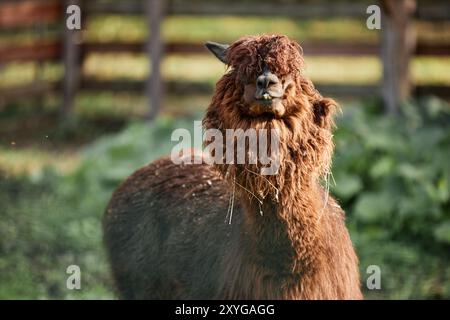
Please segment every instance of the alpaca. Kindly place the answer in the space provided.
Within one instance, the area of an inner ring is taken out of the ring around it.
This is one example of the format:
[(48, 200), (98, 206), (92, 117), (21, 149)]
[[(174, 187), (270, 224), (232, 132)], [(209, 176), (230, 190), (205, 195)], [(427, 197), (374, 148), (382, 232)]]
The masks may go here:
[(359, 280), (358, 261), (344, 222), (344, 212), (320, 182), (328, 177), (333, 149), (332, 132), (334, 126), (333, 115), (338, 105), (331, 99), (322, 97), (303, 73), (304, 62), (301, 47), (295, 42), (282, 35), (245, 36), (229, 46), (210, 42), (206, 47), (230, 69), (217, 83), (214, 94), (203, 120), (204, 129), (277, 129), (279, 143), (278, 156), (279, 168), (275, 175), (263, 175), (259, 173), (260, 163), (176, 164), (168, 157), (162, 158), (140, 169), (123, 182), (114, 193), (104, 216), (104, 238), (114, 278), (120, 297), (127, 299), (362, 299)]

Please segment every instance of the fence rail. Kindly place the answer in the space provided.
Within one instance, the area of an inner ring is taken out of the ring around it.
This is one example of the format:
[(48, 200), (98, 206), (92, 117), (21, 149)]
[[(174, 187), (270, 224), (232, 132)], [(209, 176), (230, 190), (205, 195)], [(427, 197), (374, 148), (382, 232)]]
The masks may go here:
[(26, 1), (9, 1), (0, 4), (0, 28), (25, 28), (35, 26), (36, 24), (47, 23), (55, 23), (61, 20), (62, 2), (55, 0), (43, 1), (34, 0), (32, 1), (28, 0)]
[[(4, 63), (16, 61), (35, 61), (56, 60), (60, 59), (63, 53), (61, 40), (50, 41), (14, 46), (0, 46), (0, 61)], [(376, 55), (380, 54), (380, 45), (371, 43), (337, 43), (315, 42), (302, 42), (301, 44), (305, 55), (323, 56), (344, 55), (354, 56), (369, 55)], [(108, 42), (87, 42), (78, 44), (81, 56), (86, 56), (92, 53), (121, 53), (146, 54), (146, 42), (141, 41), (132, 43)], [(209, 54), (206, 50), (203, 44), (195, 43), (169, 42), (164, 45), (166, 54)], [(415, 48), (414, 54), (417, 56), (448, 56), (450, 53), (450, 44), (423, 44), (419, 43)]]
[[(241, 3), (235, 2), (231, 4), (206, 2), (198, 4), (192, 4), (187, 1), (166, 1), (165, 12), (169, 15), (208, 15), (261, 16), (279, 16), (308, 19), (326, 18), (333, 17), (362, 18), (362, 13), (366, 13), (367, 3), (350, 2), (344, 3), (338, 1), (325, 3), (296, 3), (292, 4), (284, 3), (258, 3), (258, 5)], [(92, 1), (86, 4), (87, 14), (120, 14), (141, 15), (145, 10), (145, 2), (133, 0), (132, 1), (122, 2)], [(450, 19), (450, 11), (443, 4), (427, 3), (426, 6), (419, 6), (414, 14), (418, 19), (432, 21), (445, 21)]]
[[(165, 16), (181, 14), (186, 15), (232, 15), (255, 16), (284, 16), (292, 18), (310, 19), (330, 17), (341, 17), (366, 18), (366, 4), (343, 3), (275, 4), (262, 3), (257, 6), (245, 4), (224, 5), (205, 2), (195, 6), (183, 1), (152, 0), (112, 2), (104, 1), (75, 1), (82, 7), (83, 21), (99, 14), (133, 14), (147, 17), (152, 32), (146, 41), (131, 43), (110, 42), (106, 43), (81, 41), (80, 32), (63, 30), (64, 9), (70, 2), (63, 0), (19, 0), (0, 3), (0, 32), (23, 30), (36, 31), (35, 25), (54, 26), (60, 29), (61, 38), (23, 45), (13, 46), (0, 46), (0, 65), (15, 61), (58, 61), (64, 64), (65, 68), (64, 78), (54, 83), (43, 83), (39, 81), (21, 87), (0, 89), (0, 101), (8, 101), (27, 96), (41, 95), (51, 91), (63, 92), (64, 102), (61, 110), (64, 117), (70, 115), (73, 105), (73, 100), (78, 90), (127, 90), (145, 92), (150, 98), (149, 117), (155, 116), (159, 109), (164, 88), (171, 91), (208, 92), (212, 90), (211, 85), (200, 83), (167, 82), (162, 79), (159, 68), (163, 53), (202, 54), (207, 52), (201, 43), (163, 42), (159, 28)], [(365, 55), (380, 56), (384, 66), (383, 80), (379, 85), (317, 84), (318, 88), (328, 94), (356, 96), (369, 96), (378, 95), (384, 98), (386, 104), (393, 108), (405, 94), (433, 94), (445, 97), (450, 97), (449, 86), (423, 86), (409, 87), (409, 61), (413, 55), (420, 56), (450, 56), (450, 44), (439, 44), (417, 43), (406, 38), (413, 17), (423, 20), (440, 21), (450, 20), (450, 11), (445, 3), (438, 4), (420, 2), (419, 6), (408, 9), (414, 0), (382, 0), (383, 18), (389, 24), (384, 24), (380, 43), (331, 42), (305, 41), (301, 42), (305, 55), (345, 55), (352, 56)], [(153, 70), (148, 81), (104, 81), (83, 77), (80, 70), (84, 60), (90, 53), (130, 53), (145, 54), (150, 58)], [(393, 2), (396, 6), (394, 11), (391, 7)]]

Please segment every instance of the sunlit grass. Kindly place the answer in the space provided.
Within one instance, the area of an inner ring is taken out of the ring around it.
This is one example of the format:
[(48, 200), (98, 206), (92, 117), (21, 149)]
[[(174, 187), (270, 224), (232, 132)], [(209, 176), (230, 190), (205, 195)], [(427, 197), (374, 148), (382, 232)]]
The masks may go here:
[[(162, 28), (163, 38), (167, 41), (194, 42), (203, 42), (207, 40), (233, 41), (244, 35), (266, 33), (270, 34), (277, 33), (284, 34), (301, 42), (309, 40), (338, 41), (350, 41), (372, 42), (377, 41), (379, 35), (377, 31), (367, 29), (365, 23), (366, 16), (361, 16), (361, 19), (341, 18), (318, 19), (312, 20), (302, 20), (293, 18), (273, 17), (219, 16), (212, 17), (200, 16), (168, 16), (164, 21)], [(84, 36), (86, 40), (106, 42), (111, 41), (123, 41), (127, 42), (142, 41), (147, 38), (150, 31), (145, 18), (133, 16), (126, 17), (115, 15), (102, 15), (88, 21)], [(419, 42), (450, 43), (450, 32), (442, 32), (450, 29), (450, 22), (446, 21), (442, 22), (415, 21), (415, 25)]]
[[(209, 39), (225, 41), (233, 41), (242, 36), (250, 34), (275, 33), (284, 34), (299, 40), (320, 39), (334, 41), (345, 40), (350, 41), (358, 39), (366, 41), (376, 41), (378, 32), (373, 32), (367, 29), (362, 21), (355, 19), (340, 19), (306, 20), (302, 21), (290, 18), (276, 17), (245, 17), (226, 16), (216, 17), (194, 16), (178, 16), (168, 16), (164, 21), (162, 28), (163, 38), (167, 41), (196, 42), (203, 42)], [(118, 40), (129, 42), (146, 40), (150, 31), (148, 25), (143, 17), (126, 17), (114, 15), (103, 15), (89, 21), (85, 32), (85, 40), (106, 42)]]
[(149, 74), (149, 62), (145, 55), (141, 54), (136, 55), (128, 54), (92, 54), (84, 61), (83, 72), (86, 76), (93, 77), (104, 80), (117, 79), (143, 79)]
[(79, 158), (76, 152), (54, 152), (39, 148), (38, 146), (21, 148), (11, 145), (11, 148), (4, 147), (0, 147), (0, 170), (4, 171), (11, 175), (25, 175), (35, 176), (40, 174), (45, 167), (50, 166), (60, 173), (66, 173), (75, 168), (79, 161)]
[(381, 64), (378, 58), (370, 56), (364, 56), (350, 57), (346, 56), (324, 57), (306, 57), (306, 66), (305, 73), (315, 82), (335, 84), (342, 84), (346, 83), (351, 84), (372, 84), (378, 82), (381, 77)]
[(450, 59), (447, 57), (417, 57), (412, 60), (411, 70), (412, 76), (414, 83), (419, 84), (431, 84), (450, 85)]
[[(306, 64), (305, 73), (315, 82), (338, 84), (373, 84), (379, 82), (382, 77), (382, 67), (380, 59), (375, 56), (305, 56)], [(89, 56), (85, 63), (84, 70), (85, 74), (102, 80), (121, 79), (145, 79), (150, 71), (148, 61), (144, 55), (111, 54), (96, 54)], [(215, 83), (226, 71), (225, 66), (212, 56), (204, 55), (169, 55), (163, 60), (162, 72), (165, 79), (170, 80)], [(411, 69), (413, 82), (419, 84), (450, 84), (450, 60), (444, 57), (415, 57), (412, 62)]]
[[(207, 40), (231, 42), (245, 34), (282, 33), (300, 41), (351, 42), (377, 42), (380, 32), (366, 29), (364, 15), (360, 19), (348, 18), (336, 18), (308, 20), (282, 17), (222, 16), (178, 16), (167, 16), (163, 23), (162, 30), (164, 41), (173, 41), (203, 43)], [(362, 57), (307, 57), (307, 74), (315, 81), (322, 81), (330, 83), (373, 83), (381, 79), (381, 66), (376, 57)], [(84, 19), (83, 36), (84, 41), (117, 42), (133, 42), (146, 40), (150, 31), (145, 16), (97, 15)], [(85, 75), (104, 80), (123, 79), (144, 79), (149, 74), (149, 65), (147, 57), (143, 54), (90, 54), (84, 62), (82, 71)], [(194, 55), (169, 55), (164, 59), (162, 69), (164, 77), (169, 80), (208, 82), (213, 83), (224, 71), (224, 67), (210, 56)], [(32, 63), (11, 63), (0, 68), (0, 87), (21, 85), (36, 80), (59, 80), (63, 73), (62, 64), (46, 63), (41, 69)], [(446, 84), (450, 82), (449, 62), (448, 58), (429, 57), (423, 58), (414, 58), (412, 66), (413, 82), (421, 84)], [(450, 43), (450, 22), (421, 22), (415, 22), (419, 42), (436, 43)], [(16, 34), (0, 34), (0, 44), (30, 42), (32, 38), (30, 33), (24, 32)], [(44, 34), (51, 34), (55, 30), (49, 29)]]
[(211, 55), (192, 55), (188, 56), (178, 55), (171, 55), (166, 58), (163, 63), (163, 76), (170, 80), (191, 81), (215, 83), (219, 78), (222, 75), (227, 71), (226, 66)]
[[(377, 56), (306, 56), (306, 65), (305, 72), (315, 82), (338, 84), (342, 83), (357, 84), (373, 84), (381, 80), (382, 70), (381, 62)], [(106, 81), (122, 79), (127, 80), (145, 80), (150, 71), (148, 59), (142, 54), (93, 54), (88, 56), (84, 63), (82, 71), (84, 76)], [(170, 55), (165, 57), (162, 64), (163, 77), (168, 80), (192, 82), (205, 82), (213, 85), (226, 71), (226, 67), (211, 56), (196, 54), (192, 55)], [(38, 79), (56, 81), (62, 76), (62, 66), (52, 63), (48, 63), (39, 68), (33, 63), (13, 63), (0, 70), (0, 87), (16, 86), (32, 82)], [(445, 57), (415, 57), (412, 61), (411, 67), (412, 81), (417, 84), (439, 84), (443, 85), (450, 84), (450, 60)]]
[(31, 62), (14, 62), (6, 65), (0, 68), (0, 87), (18, 86), (26, 84), (31, 82), (40, 80), (53, 81), (57, 81), (62, 77), (63, 73), (63, 69), (62, 65), (54, 63), (45, 63), (40, 66), (38, 64)]
[[(226, 41), (233, 41), (242, 36), (250, 34), (273, 33), (285, 34), (300, 41), (319, 40), (334, 42), (335, 41), (351, 41), (372, 42), (377, 41), (379, 35), (377, 31), (368, 30), (365, 25), (366, 15), (362, 14), (360, 19), (350, 18), (334, 18), (309, 20), (284, 17), (223, 16), (167, 16), (162, 26), (163, 37), (166, 41), (203, 42), (207, 40)], [(143, 41), (147, 38), (150, 31), (145, 16), (103, 15), (96, 16), (88, 17), (83, 21), (83, 39), (90, 41), (97, 41), (101, 42), (118, 41), (128, 42)], [(416, 21), (414, 24), (417, 31), (418, 41), (430, 43), (450, 43), (450, 21)], [(49, 28), (43, 33), (26, 31), (18, 33), (0, 33), (0, 44), (17, 44), (30, 43), (47, 39), (57, 38), (57, 29)]]
[[(143, 55), (115, 54), (92, 54), (85, 60), (83, 71), (85, 75), (103, 80), (120, 79), (137, 79), (143, 80), (148, 76), (150, 69), (148, 59)], [(204, 55), (170, 55), (164, 58), (162, 65), (162, 72), (165, 79), (172, 80), (206, 82), (215, 82), (226, 70), (225, 66), (212, 56)]]

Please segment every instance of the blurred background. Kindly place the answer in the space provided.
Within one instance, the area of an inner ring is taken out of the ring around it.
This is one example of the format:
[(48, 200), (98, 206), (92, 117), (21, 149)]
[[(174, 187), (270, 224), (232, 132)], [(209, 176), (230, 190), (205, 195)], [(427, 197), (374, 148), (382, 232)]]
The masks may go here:
[[(215, 83), (227, 69), (203, 48), (204, 41), (232, 42), (243, 35), (269, 33), (287, 34), (303, 46), (307, 66), (304, 72), (323, 94), (337, 99), (343, 110), (338, 116), (331, 191), (346, 210), (348, 227), (360, 258), (361, 279), (366, 297), (374, 299), (450, 299), (450, 6), (448, 1), (393, 0), (379, 1), (333, 1), (259, 0), (225, 1), (137, 0), (123, 1), (1, 0), (0, 5), (0, 299), (108, 299), (115, 298), (101, 241), (101, 217), (112, 192), (121, 180), (138, 168), (171, 150), (170, 134), (174, 128), (193, 129), (193, 120), (199, 120), (208, 104)], [(66, 8), (75, 3), (81, 8), (81, 30), (68, 30)], [(81, 290), (68, 290), (66, 268), (74, 264), (81, 267)], [(381, 267), (381, 290), (367, 290), (366, 284), (370, 264)], [(372, 3), (381, 7), (381, 29), (369, 29), (365, 22), (371, 14), (365, 12)]]

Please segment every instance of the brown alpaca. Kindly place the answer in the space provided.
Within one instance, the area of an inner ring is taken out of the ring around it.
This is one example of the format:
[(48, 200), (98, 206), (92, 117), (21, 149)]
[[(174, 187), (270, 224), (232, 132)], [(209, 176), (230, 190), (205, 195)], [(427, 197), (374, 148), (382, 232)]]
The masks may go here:
[(204, 129), (257, 129), (277, 129), (279, 144), (278, 154), (279, 168), (276, 175), (259, 175), (261, 164), (174, 164), (168, 157), (158, 160), (132, 174), (114, 193), (104, 218), (104, 234), (113, 274), (120, 296), (128, 299), (362, 299), (359, 282), (358, 263), (344, 220), (344, 213), (337, 203), (319, 183), (329, 172), (333, 148), (332, 135), (335, 102), (320, 95), (309, 80), (302, 75), (303, 61), (300, 46), (286, 36), (263, 36), (242, 38), (230, 46), (208, 43), (207, 47), (231, 69), (218, 81), (212, 101), (203, 120)]

